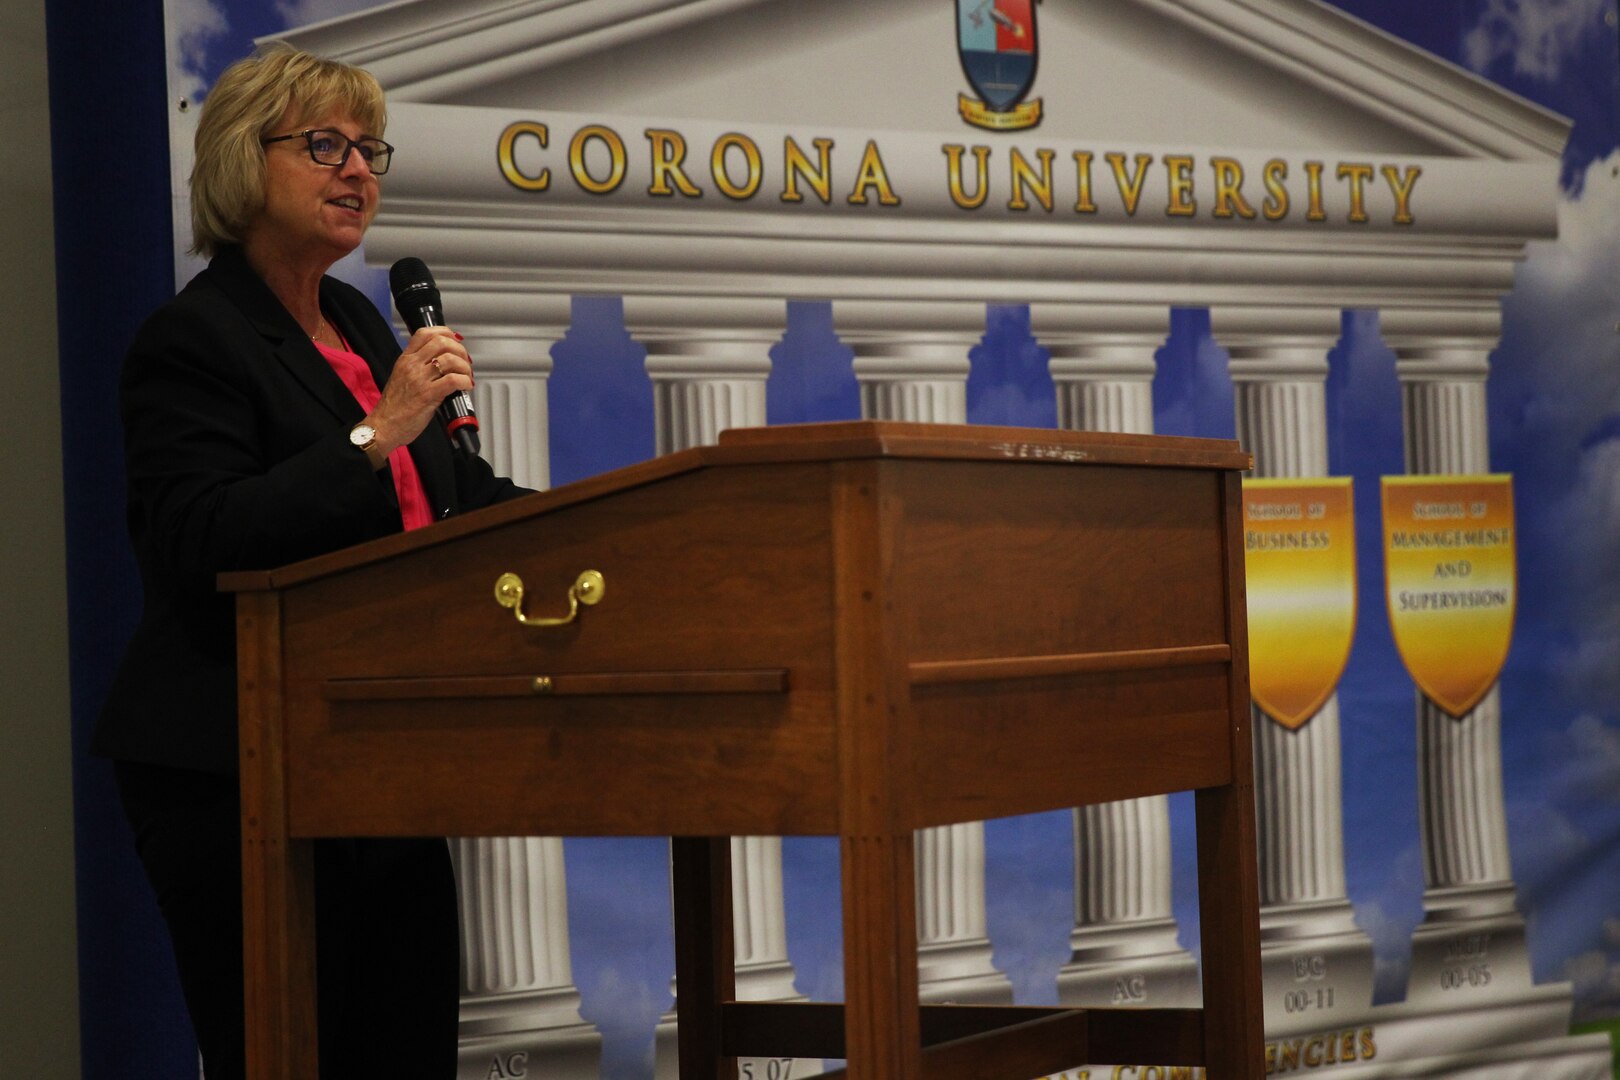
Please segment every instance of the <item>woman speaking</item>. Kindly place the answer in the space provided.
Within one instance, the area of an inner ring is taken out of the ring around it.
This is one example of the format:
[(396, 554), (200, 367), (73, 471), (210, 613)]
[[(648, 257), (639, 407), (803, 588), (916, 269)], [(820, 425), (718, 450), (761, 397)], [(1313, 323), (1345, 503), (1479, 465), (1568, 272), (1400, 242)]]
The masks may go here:
[[(391, 164), (381, 86), (365, 72), (274, 44), (226, 70), (207, 97), (199, 121), (191, 186), (194, 249), (211, 262), (142, 326), (127, 357), (121, 384), (128, 485), (128, 524), (145, 591), (145, 609), (95, 732), (93, 751), (111, 758), (139, 854), (170, 932), (208, 1080), (243, 1076), (242, 919), (233, 600), (215, 591), (217, 573), (282, 565), (524, 494), (475, 455), (456, 452), (434, 416), (444, 397), (473, 386), (473, 366), (458, 334), (442, 326), (418, 330), (402, 352), (386, 320), (360, 292), (326, 275), (331, 265), (357, 248), (378, 209), (381, 178)], [(321, 1075), (454, 1078), (459, 982), (455, 888), (444, 840), (324, 840), (315, 845)]]

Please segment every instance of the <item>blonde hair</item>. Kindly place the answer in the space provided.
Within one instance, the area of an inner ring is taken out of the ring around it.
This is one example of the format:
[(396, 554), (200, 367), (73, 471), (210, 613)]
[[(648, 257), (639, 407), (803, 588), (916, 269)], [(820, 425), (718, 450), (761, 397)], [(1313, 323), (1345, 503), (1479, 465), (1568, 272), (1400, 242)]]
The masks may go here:
[(204, 99), (195, 136), (195, 162), (190, 178), (193, 253), (211, 258), (222, 245), (242, 242), (247, 226), (258, 216), (265, 204), (264, 138), (281, 133), (272, 130), (295, 105), (300, 118), (314, 119), (336, 111), (347, 112), (366, 134), (382, 137), (386, 122), (383, 92), (375, 77), (365, 70), (297, 50), (286, 42), (272, 41), (227, 68)]

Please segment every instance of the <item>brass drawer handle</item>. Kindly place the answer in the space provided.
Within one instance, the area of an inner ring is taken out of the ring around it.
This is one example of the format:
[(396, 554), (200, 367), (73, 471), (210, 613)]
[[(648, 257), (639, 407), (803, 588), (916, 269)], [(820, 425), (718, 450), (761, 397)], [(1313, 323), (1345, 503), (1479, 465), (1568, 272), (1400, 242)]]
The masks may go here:
[(530, 617), (523, 612), (524, 584), (517, 574), (508, 572), (501, 575), (495, 584), (495, 599), (500, 606), (511, 609), (518, 622), (528, 626), (541, 627), (554, 627), (568, 625), (577, 619), (581, 603), (592, 607), (602, 599), (605, 588), (605, 578), (597, 570), (586, 570), (580, 574), (568, 592), (569, 610), (565, 616), (542, 618)]

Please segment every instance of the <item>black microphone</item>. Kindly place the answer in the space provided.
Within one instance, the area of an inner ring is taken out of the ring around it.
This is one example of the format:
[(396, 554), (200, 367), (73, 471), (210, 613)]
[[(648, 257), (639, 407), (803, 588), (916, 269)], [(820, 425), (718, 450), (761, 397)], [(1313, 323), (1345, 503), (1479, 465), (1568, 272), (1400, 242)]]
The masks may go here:
[[(445, 326), (441, 297), (431, 273), (420, 258), (407, 257), (394, 262), (390, 272), (390, 286), (395, 305), (409, 332), (413, 334), (421, 327)], [(464, 391), (458, 390), (444, 398), (438, 407), (437, 414), (453, 444), (466, 453), (476, 455), (479, 451), (478, 423), (470, 396)]]

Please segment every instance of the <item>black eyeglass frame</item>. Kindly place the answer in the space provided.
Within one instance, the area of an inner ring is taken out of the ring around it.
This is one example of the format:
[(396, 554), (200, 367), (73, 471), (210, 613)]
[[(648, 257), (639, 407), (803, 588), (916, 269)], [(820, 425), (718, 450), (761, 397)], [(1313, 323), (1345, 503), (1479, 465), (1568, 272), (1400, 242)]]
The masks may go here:
[[(351, 139), (342, 132), (335, 129), (307, 129), (296, 133), (262, 139), (261, 146), (267, 146), (273, 143), (303, 138), (312, 161), (325, 167), (340, 168), (344, 166), (352, 152), (359, 151), (369, 170), (375, 177), (386, 174), (391, 165), (391, 157), (395, 147), (383, 140), (370, 135), (362, 135), (360, 139)], [(317, 135), (329, 135), (341, 140), (346, 144), (339, 160), (335, 162), (322, 161), (315, 154), (313, 139)], [(362, 144), (373, 144), (382, 148), (380, 154), (373, 148), (372, 157), (368, 159), (362, 149)], [(378, 168), (375, 163), (378, 157), (382, 157), (382, 167)]]

